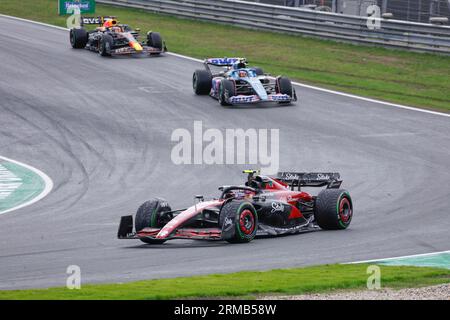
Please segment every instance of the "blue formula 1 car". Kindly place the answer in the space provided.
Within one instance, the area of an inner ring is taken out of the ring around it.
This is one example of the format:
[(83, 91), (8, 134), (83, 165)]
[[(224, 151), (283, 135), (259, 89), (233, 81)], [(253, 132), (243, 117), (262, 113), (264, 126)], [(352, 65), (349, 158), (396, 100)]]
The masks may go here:
[(281, 76), (275, 77), (265, 74), (261, 68), (249, 67), (245, 58), (211, 58), (204, 61), (205, 70), (196, 70), (193, 75), (193, 89), (196, 95), (209, 95), (218, 100), (220, 104), (224, 106), (238, 104), (250, 104), (264, 102), (276, 102), (280, 104), (288, 104), (293, 101), (297, 101), (296, 93), (289, 79)]

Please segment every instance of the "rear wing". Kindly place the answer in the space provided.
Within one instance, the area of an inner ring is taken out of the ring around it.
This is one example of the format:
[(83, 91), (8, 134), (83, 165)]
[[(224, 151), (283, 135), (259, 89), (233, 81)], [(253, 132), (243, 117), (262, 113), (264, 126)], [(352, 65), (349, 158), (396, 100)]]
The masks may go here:
[(293, 189), (297, 186), (299, 190), (302, 186), (311, 187), (321, 187), (326, 186), (330, 189), (335, 188), (339, 188), (342, 182), (339, 173), (309, 173), (287, 172), (279, 172), (276, 179), (289, 185)]
[(245, 61), (245, 58), (237, 58), (239, 57), (228, 58), (224, 57), (226, 58), (210, 58), (205, 60), (204, 62), (206, 65), (210, 65), (222, 67), (230, 67), (235, 63), (239, 61), (244, 59)]
[(81, 26), (86, 25), (103, 25), (105, 21), (116, 19), (118, 18), (115, 16), (107, 16), (89, 17), (83, 17), (82, 15), (81, 20)]

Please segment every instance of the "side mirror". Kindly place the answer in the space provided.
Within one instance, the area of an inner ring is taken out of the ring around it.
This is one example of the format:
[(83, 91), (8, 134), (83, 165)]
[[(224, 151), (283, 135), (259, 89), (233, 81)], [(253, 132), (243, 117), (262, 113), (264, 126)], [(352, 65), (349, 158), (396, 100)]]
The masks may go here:
[(204, 196), (202, 195), (196, 195), (195, 198), (198, 202), (203, 202), (204, 200)]

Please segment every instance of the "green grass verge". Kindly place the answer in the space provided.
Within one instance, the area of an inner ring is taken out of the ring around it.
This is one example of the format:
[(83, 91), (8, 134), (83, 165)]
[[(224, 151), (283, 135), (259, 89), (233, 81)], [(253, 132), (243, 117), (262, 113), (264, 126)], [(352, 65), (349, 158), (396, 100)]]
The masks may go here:
[[(360, 263), (355, 265), (328, 265), (300, 268), (275, 270), (260, 272), (255, 271), (224, 274), (140, 281), (120, 284), (82, 285), (81, 290), (70, 290), (64, 287), (58, 288), (5, 291), (0, 291), (0, 299), (152, 299), (168, 299), (214, 297), (240, 297), (251, 298), (263, 294), (298, 294), (314, 292), (323, 292), (341, 289), (365, 289), (368, 277), (366, 265)], [(405, 287), (424, 286), (450, 282), (450, 270), (433, 268), (417, 267), (381, 266), (381, 287), (401, 288)]]
[[(246, 56), (250, 63), (264, 68), (269, 73), (286, 75), (295, 80), (328, 88), (402, 104), (445, 111), (450, 111), (450, 56), (426, 54), (358, 45), (344, 44), (330, 41), (276, 33), (257, 31), (207, 22), (196, 21), (164, 15), (153, 14), (140, 10), (115, 7), (97, 4), (97, 15), (116, 15), (123, 22), (135, 27), (140, 27), (142, 31), (153, 30), (161, 32), (166, 41), (170, 51), (199, 58), (230, 56)], [(65, 27), (65, 17), (57, 17), (57, 0), (1, 0), (0, 5), (0, 13), (31, 19)]]

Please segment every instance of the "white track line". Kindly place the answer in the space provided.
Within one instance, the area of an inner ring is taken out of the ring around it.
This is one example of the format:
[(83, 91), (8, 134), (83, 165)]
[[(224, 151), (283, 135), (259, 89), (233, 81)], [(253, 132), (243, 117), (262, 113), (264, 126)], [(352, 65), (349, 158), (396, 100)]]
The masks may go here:
[(8, 18), (14, 20), (31, 23), (38, 25), (55, 28), (58, 29), (66, 31), (70, 30), (69, 29), (62, 27), (54, 25), (52, 25), (40, 22), (27, 19), (20, 18), (18, 17), (1, 14), (0, 13), (0, 17)]
[(450, 253), (450, 250), (446, 251), (434, 252), (431, 253), (419, 254), (403, 256), (387, 258), (373, 259), (369, 260), (365, 260), (353, 262), (345, 263), (346, 264), (357, 264), (374, 262), (385, 261), (395, 260), (400, 259), (416, 257), (421, 257), (432, 256), (441, 254), (446, 253)]
[(45, 184), (45, 186), (42, 192), (36, 197), (27, 202), (24, 203), (17, 206), (0, 212), (0, 214), (2, 214), (23, 208), (39, 201), (45, 197), (50, 193), (53, 188), (53, 182), (49, 176), (48, 176), (43, 172), (29, 165), (22, 163), (18, 161), (14, 160), (1, 156), (0, 155), (0, 160), (4, 160), (5, 161), (10, 162), (23, 167), (33, 172), (42, 178)]
[[(355, 95), (337, 91), (322, 88), (318, 87), (297, 82), (293, 82), (294, 85), (311, 89), (332, 94), (343, 96), (350, 98), (364, 101), (379, 104), (385, 105), (402, 109), (436, 115), (447, 117), (450, 117), (450, 113), (445, 113), (434, 111), (403, 105), (392, 103), (387, 102)], [(50, 27), (62, 30), (68, 31), (69, 29), (62, 27), (57, 26), (44, 23), (16, 17), (0, 14), (0, 17), (3, 17), (15, 20), (31, 23), (43, 26)], [(170, 52), (167, 53), (167, 54), (196, 62), (203, 62), (203, 60), (179, 54)]]

